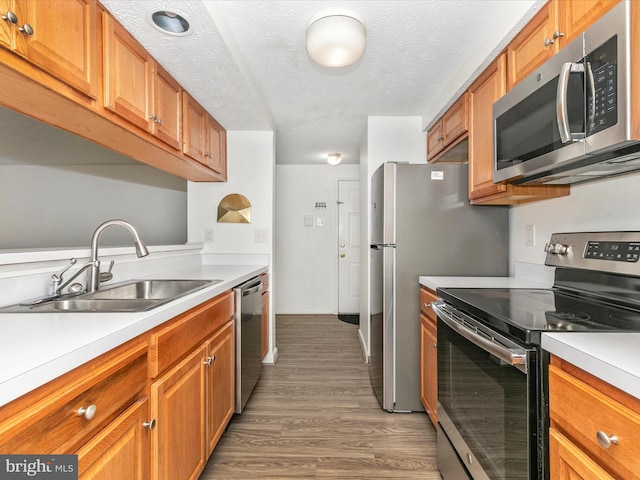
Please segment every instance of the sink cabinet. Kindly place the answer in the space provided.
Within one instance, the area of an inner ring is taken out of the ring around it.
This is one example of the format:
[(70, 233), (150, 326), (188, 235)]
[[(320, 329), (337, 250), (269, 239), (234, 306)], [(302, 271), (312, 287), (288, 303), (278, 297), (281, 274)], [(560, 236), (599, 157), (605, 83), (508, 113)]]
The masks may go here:
[(196, 480), (234, 413), (235, 380), (233, 318), (233, 292), (228, 291), (179, 315), (0, 408), (0, 451), (4, 454), (78, 454), (79, 479)]

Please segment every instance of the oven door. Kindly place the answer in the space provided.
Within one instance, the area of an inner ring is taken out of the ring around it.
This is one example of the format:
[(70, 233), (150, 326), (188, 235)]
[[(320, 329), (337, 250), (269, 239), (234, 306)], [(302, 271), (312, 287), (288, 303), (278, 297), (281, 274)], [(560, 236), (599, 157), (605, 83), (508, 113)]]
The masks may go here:
[[(535, 369), (536, 349), (524, 348), (488, 328), (478, 321), (439, 300), (432, 305), (438, 316), (438, 416), (441, 428), (445, 435), (439, 435), (438, 462), (444, 480), (460, 479), (462, 464), (471, 479), (513, 480), (537, 478), (538, 472), (536, 430), (536, 394)], [(444, 471), (451, 465), (457, 465), (457, 474)]]

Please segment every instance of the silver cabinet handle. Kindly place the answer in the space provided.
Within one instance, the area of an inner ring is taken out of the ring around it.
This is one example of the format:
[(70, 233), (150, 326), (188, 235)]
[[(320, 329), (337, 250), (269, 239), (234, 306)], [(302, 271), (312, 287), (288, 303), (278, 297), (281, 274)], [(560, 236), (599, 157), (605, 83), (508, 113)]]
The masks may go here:
[(211, 366), (211, 365), (216, 359), (216, 358), (214, 354), (213, 356), (207, 357), (204, 363), (207, 366)]
[(431, 303), (424, 303), (424, 308), (431, 308)]
[(545, 46), (549, 46), (555, 43), (551, 38), (547, 37), (546, 39), (545, 37), (544, 44)]
[(597, 431), (596, 437), (598, 442), (603, 448), (607, 449), (612, 445), (610, 444), (618, 445), (619, 441), (618, 437), (615, 435), (608, 436), (605, 432), (601, 431)]
[(156, 425), (156, 421), (155, 419), (151, 419), (149, 422), (145, 422), (142, 424), (143, 428), (146, 428), (151, 431), (154, 430), (154, 429)]
[(436, 349), (437, 349), (437, 342), (434, 342), (433, 344), (433, 348)]
[(436, 140), (438, 142), (442, 141), (443, 139), (444, 141), (444, 137), (443, 135), (439, 135)]
[(203, 155), (208, 158), (212, 158), (213, 157), (212, 153), (208, 152), (207, 152)]
[(34, 30), (32, 26), (30, 24), (26, 23), (23, 26), (18, 28), (20, 32), (21, 32), (28, 36), (32, 36), (34, 34)]
[(84, 416), (87, 420), (91, 420), (95, 416), (97, 408), (95, 404), (91, 404), (93, 405), (90, 405), (86, 408), (82, 407), (77, 410), (77, 415), (80, 416)]
[(1, 14), (0, 18), (13, 24), (16, 24), (18, 21), (17, 17), (15, 13), (11, 11), (7, 11), (6, 14)]
[(553, 34), (553, 38), (556, 39), (563, 37), (564, 37), (564, 33), (559, 31), (560, 30), (555, 30)]

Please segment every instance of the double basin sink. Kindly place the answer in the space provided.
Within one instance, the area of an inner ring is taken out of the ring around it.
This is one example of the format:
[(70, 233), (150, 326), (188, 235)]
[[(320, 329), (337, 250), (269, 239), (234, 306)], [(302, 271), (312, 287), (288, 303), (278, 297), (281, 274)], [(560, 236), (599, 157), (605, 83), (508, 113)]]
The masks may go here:
[(64, 295), (13, 306), (0, 309), (0, 312), (9, 312), (13, 313), (24, 312), (42, 313), (47, 312), (136, 312), (147, 311), (211, 285), (221, 282), (223, 280), (133, 280), (128, 282), (108, 287), (89, 293)]

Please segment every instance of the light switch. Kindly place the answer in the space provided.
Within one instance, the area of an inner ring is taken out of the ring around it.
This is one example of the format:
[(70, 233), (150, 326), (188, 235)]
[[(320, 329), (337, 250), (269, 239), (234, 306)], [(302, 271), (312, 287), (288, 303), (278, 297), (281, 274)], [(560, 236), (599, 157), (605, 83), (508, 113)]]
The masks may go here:
[(304, 217), (304, 226), (307, 227), (312, 227), (313, 225), (313, 215), (311, 214), (305, 214)]
[(316, 218), (316, 226), (319, 227), (324, 227), (325, 225), (325, 220), (327, 219), (323, 218), (319, 217), (320, 218)]

